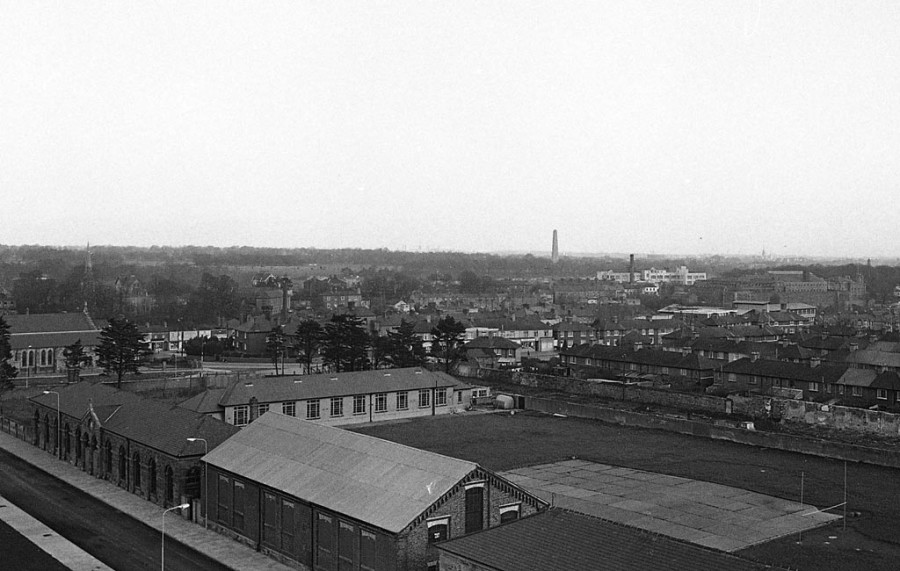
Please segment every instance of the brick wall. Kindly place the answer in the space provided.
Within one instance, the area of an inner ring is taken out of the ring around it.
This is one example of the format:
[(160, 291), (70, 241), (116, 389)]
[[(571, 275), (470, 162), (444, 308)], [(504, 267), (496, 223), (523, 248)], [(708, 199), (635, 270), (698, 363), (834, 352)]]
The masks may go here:
[(726, 412), (727, 399), (703, 394), (682, 393), (645, 387), (618, 385), (568, 377), (535, 374), (522, 372), (479, 369), (476, 375), (481, 378), (536, 388), (556, 390), (574, 394), (592, 395), (615, 400), (632, 401), (682, 409), (720, 413)]
[(532, 501), (523, 501), (521, 493), (504, 481), (486, 473), (480, 473), (458, 485), (442, 504), (421, 521), (415, 523), (400, 534), (402, 539), (406, 554), (406, 566), (403, 571), (425, 571), (429, 563), (435, 563), (439, 560), (438, 550), (428, 543), (428, 522), (448, 516), (450, 520), (448, 539), (465, 535), (465, 508), (466, 486), (479, 482), (484, 482), (483, 520), (485, 528), (500, 526), (500, 507), (512, 504), (520, 504), (520, 518), (539, 512), (539, 506)]

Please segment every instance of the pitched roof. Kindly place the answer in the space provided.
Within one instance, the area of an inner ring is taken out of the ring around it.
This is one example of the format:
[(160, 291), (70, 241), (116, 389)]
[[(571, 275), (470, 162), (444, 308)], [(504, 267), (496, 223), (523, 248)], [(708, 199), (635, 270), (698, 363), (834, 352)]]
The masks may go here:
[[(201, 455), (204, 450), (195, 443), (187, 442), (186, 437), (205, 438), (211, 450), (240, 429), (207, 416), (176, 406), (145, 398), (98, 383), (84, 381), (58, 389), (60, 411), (67, 416), (82, 419), (92, 408), (104, 429), (176, 457)], [(42, 394), (32, 397), (32, 401), (54, 410), (57, 404), (56, 394)]]
[(97, 325), (89, 316), (82, 312), (60, 313), (19, 315), (13, 314), (4, 317), (10, 328), (10, 345), (13, 350), (25, 349), (29, 347), (45, 348), (50, 347), (64, 347), (72, 344), (80, 339), (83, 345), (90, 347), (98, 344), (100, 331)]
[(733, 571), (756, 571), (778, 569), (771, 566), (643, 530), (562, 509), (553, 509), (517, 521), (437, 544), (438, 549), (461, 556), (486, 568), (499, 571), (544, 571), (550, 569), (566, 569), (616, 571), (643, 571), (649, 569), (666, 569), (672, 571), (717, 571), (724, 568)]
[(98, 328), (88, 315), (82, 312), (67, 313), (27, 314), (11, 314), (3, 317), (10, 326), (10, 335), (42, 333), (98, 331)]
[(389, 369), (293, 376), (270, 377), (248, 381), (239, 379), (231, 383), (219, 401), (219, 406), (230, 406), (246, 404), (254, 397), (261, 403), (281, 402), (338, 396), (392, 392), (430, 388), (441, 388), (463, 386), (455, 378), (442, 372), (433, 372), (422, 368), (414, 368)]
[(267, 412), (202, 459), (209, 464), (292, 496), (397, 534), (477, 467), (475, 463), (453, 458), (360, 434), (271, 412)]
[(491, 337), (484, 336), (486, 337), (479, 337), (470, 341), (464, 345), (464, 349), (473, 349), (477, 348), (490, 349), (517, 349), (522, 348), (520, 344), (502, 337), (490, 336)]
[(723, 366), (722, 371), (726, 373), (748, 374), (774, 378), (791, 379), (812, 382), (819, 382), (832, 383), (837, 381), (849, 370), (849, 365), (843, 364), (822, 364), (816, 367), (810, 367), (805, 364), (761, 359), (754, 361), (749, 358), (743, 358), (731, 362)]

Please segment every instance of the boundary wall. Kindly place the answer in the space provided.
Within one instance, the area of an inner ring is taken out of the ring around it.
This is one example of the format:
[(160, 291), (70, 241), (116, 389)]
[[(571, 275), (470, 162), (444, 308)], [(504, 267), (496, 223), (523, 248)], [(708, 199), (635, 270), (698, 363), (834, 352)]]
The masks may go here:
[(655, 429), (755, 446), (854, 462), (859, 462), (893, 468), (900, 468), (900, 453), (892, 451), (793, 435), (756, 431), (678, 418), (640, 413), (604, 407), (565, 402), (556, 400), (525, 396), (525, 408), (545, 413), (591, 419), (623, 426)]

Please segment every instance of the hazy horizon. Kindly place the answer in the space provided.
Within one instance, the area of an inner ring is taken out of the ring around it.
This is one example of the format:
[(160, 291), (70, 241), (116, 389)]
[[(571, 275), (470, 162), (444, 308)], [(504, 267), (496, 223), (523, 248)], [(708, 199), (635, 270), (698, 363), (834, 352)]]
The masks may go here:
[(389, 249), (406, 251), (549, 252), (552, 229), (559, 229), (560, 252), (683, 252), (683, 256), (770, 254), (775, 257), (894, 258), (900, 247), (878, 237), (900, 216), (900, 41), (900, 3), (873, 0), (856, 3), (680, 0), (671, 2), (459, 2), (447, 5), (402, 1), (378, 4), (251, 2), (126, 4), (93, 1), (55, 4), (7, 1), (0, 8), (0, 187), (6, 200), (0, 244), (188, 245)]

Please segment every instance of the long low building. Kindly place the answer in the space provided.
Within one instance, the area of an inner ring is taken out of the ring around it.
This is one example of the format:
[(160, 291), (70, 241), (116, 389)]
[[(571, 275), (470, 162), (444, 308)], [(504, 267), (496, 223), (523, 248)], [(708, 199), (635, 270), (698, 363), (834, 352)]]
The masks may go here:
[(424, 571), (437, 568), (438, 554), (434, 543), (501, 525), (546, 509), (546, 503), (511, 482), (473, 463), (269, 411), (205, 456), (211, 527), (300, 569), (322, 571)]
[(458, 412), (471, 403), (471, 387), (442, 372), (434, 372), (421, 368), (402, 368), (312, 375), (257, 378), (252, 380), (236, 380), (225, 389), (213, 389), (181, 403), (182, 407), (216, 417), (236, 426), (245, 426), (270, 410), (279, 413), (328, 425), (339, 425)]

